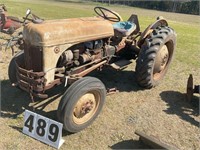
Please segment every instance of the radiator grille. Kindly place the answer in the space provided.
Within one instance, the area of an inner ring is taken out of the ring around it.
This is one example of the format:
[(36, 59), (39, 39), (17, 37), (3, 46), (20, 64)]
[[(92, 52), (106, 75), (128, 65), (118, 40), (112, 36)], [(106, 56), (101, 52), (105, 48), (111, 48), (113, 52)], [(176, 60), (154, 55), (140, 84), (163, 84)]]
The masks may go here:
[(43, 56), (43, 52), (42, 54), (43, 50), (42, 47), (38, 46), (35, 46), (25, 43), (25, 52), (24, 50), (25, 58), (25, 69), (29, 70), (33, 70), (35, 72), (44, 71), (42, 70), (43, 66), (43, 62), (42, 60)]

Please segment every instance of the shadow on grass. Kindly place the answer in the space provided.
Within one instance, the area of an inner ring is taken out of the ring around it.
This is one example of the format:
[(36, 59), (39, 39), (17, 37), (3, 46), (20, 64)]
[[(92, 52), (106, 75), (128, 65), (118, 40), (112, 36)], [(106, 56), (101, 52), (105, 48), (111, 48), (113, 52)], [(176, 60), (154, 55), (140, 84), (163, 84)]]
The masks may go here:
[[(57, 110), (49, 111), (44, 111), (44, 110), (48, 105), (52, 103), (57, 99), (62, 96), (62, 95), (65, 91), (67, 89), (62, 87), (64, 85), (58, 86), (46, 92), (49, 96), (49, 98), (47, 99), (35, 99), (35, 103), (31, 103), (32, 102), (28, 93), (21, 90), (15, 87), (12, 87), (9, 81), (10, 80), (5, 80), (1, 82), (2, 87), (1, 104), (1, 116), (7, 118), (11, 118), (16, 119), (19, 114), (23, 113), (25, 109), (36, 112), (37, 113), (55, 120), (57, 120), (57, 113), (56, 115)], [(135, 79), (135, 73), (132, 71), (118, 71), (108, 68), (106, 68), (102, 71), (96, 71), (92, 73), (89, 74), (89, 76), (93, 76), (98, 78), (105, 84), (106, 88), (110, 88), (117, 87), (115, 88), (121, 92), (126, 91), (126, 92), (143, 90), (138, 86), (137, 85)]]
[(152, 149), (150, 147), (139, 140), (134, 140), (130, 139), (132, 140), (127, 140), (119, 142), (109, 147), (112, 149)]
[(99, 78), (104, 84), (106, 88), (111, 88), (115, 87), (120, 92), (127, 92), (136, 91), (145, 90), (145, 89), (138, 86), (136, 82), (135, 76), (135, 72), (133, 71), (125, 70), (119, 71), (112, 69), (108, 67), (101, 71), (96, 71), (92, 73), (88, 74), (90, 75)]
[(10, 81), (8, 80), (4, 80), (2, 81), (1, 82), (1, 117), (6, 118), (10, 118), (14, 119), (18, 117), (17, 116), (25, 111), (25, 109), (27, 109), (35, 112), (50, 118), (53, 119), (55, 119), (56, 114), (56, 110), (54, 111), (47, 112), (43, 111), (45, 107), (54, 101), (60, 96), (63, 91), (63, 88), (59, 87), (59, 86), (50, 91), (48, 91), (49, 97), (47, 101), (44, 102), (46, 103), (42, 103), (43, 99), (35, 99), (36, 102), (31, 106), (28, 105), (32, 102), (28, 93), (21, 90), (15, 87), (12, 87)]
[(199, 122), (195, 120), (192, 116), (199, 116), (199, 98), (195, 96), (194, 96), (192, 101), (190, 102), (186, 101), (186, 95), (176, 91), (165, 91), (161, 93), (160, 94), (161, 98), (166, 102), (169, 107), (165, 110), (163, 111), (166, 112), (168, 114), (175, 114), (181, 118), (182, 119), (190, 123), (195, 126), (199, 127)]
[(11, 86), (11, 83), (7, 80), (3, 80), (5, 81), (1, 81), (1, 117), (10, 118), (15, 118), (25, 110), (23, 109), (27, 109), (29, 108), (28, 105), (30, 103), (30, 99), (28, 94), (17, 88)]

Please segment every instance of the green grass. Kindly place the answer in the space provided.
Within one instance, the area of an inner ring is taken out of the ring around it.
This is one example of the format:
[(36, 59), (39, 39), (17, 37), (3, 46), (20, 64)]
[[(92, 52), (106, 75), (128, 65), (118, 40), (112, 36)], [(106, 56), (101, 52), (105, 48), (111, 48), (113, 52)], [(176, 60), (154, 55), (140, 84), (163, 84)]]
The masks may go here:
[(188, 25), (184, 25), (172, 23), (172, 25), (177, 34), (177, 42), (176, 59), (178, 60), (186, 65), (190, 65), (192, 67), (200, 68), (200, 61), (199, 63), (200, 54), (199, 52), (200, 48), (199, 44), (200, 38), (199, 39), (200, 33), (200, 28), (197, 26)]
[(26, 1), (22, 3), (19, 2), (15, 3), (11, 1), (4, 1), (2, 2), (8, 6), (9, 14), (14, 15), (20, 17), (24, 16), (27, 9), (29, 8), (33, 11), (32, 12), (45, 19), (56, 19), (69, 18), (78, 17), (91, 16), (92, 14), (92, 10), (88, 10), (79, 8), (73, 7), (69, 4), (70, 5), (64, 5), (62, 4), (56, 5), (50, 1), (50, 3), (49, 4), (45, 4), (46, 7), (44, 7), (43, 2), (45, 1), (37, 1), (38, 3), (33, 2), (32, 4), (31, 2), (31, 6), (29, 0), (28, 2)]

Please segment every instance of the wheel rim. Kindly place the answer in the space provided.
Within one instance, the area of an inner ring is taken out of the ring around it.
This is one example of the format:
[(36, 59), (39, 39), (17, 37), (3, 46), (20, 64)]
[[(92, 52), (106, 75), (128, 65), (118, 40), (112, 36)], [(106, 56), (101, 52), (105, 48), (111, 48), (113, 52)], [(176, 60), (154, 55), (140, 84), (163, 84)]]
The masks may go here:
[(85, 123), (91, 119), (95, 114), (98, 108), (100, 101), (100, 97), (99, 93), (98, 93), (94, 91), (93, 92), (89, 92), (85, 94), (81, 97), (80, 97), (75, 106), (73, 112), (73, 119), (74, 123), (79, 124), (79, 125)]
[(155, 60), (155, 62), (153, 72), (153, 76), (154, 80), (156, 80), (160, 79), (160, 78), (162, 75), (164, 71), (167, 66), (169, 59), (169, 51), (167, 46), (165, 45), (164, 44), (158, 52)]

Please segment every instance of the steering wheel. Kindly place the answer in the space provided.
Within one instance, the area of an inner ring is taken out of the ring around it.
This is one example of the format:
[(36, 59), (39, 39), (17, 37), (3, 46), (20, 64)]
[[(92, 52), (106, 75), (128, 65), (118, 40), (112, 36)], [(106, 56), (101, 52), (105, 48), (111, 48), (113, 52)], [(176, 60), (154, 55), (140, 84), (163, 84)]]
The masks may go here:
[[(103, 7), (95, 7), (94, 10), (96, 14), (105, 19), (113, 22), (117, 22), (121, 21), (121, 18), (118, 14), (111, 10), (107, 9)], [(111, 14), (111, 16), (108, 15)], [(112, 16), (114, 17), (111, 17)]]

